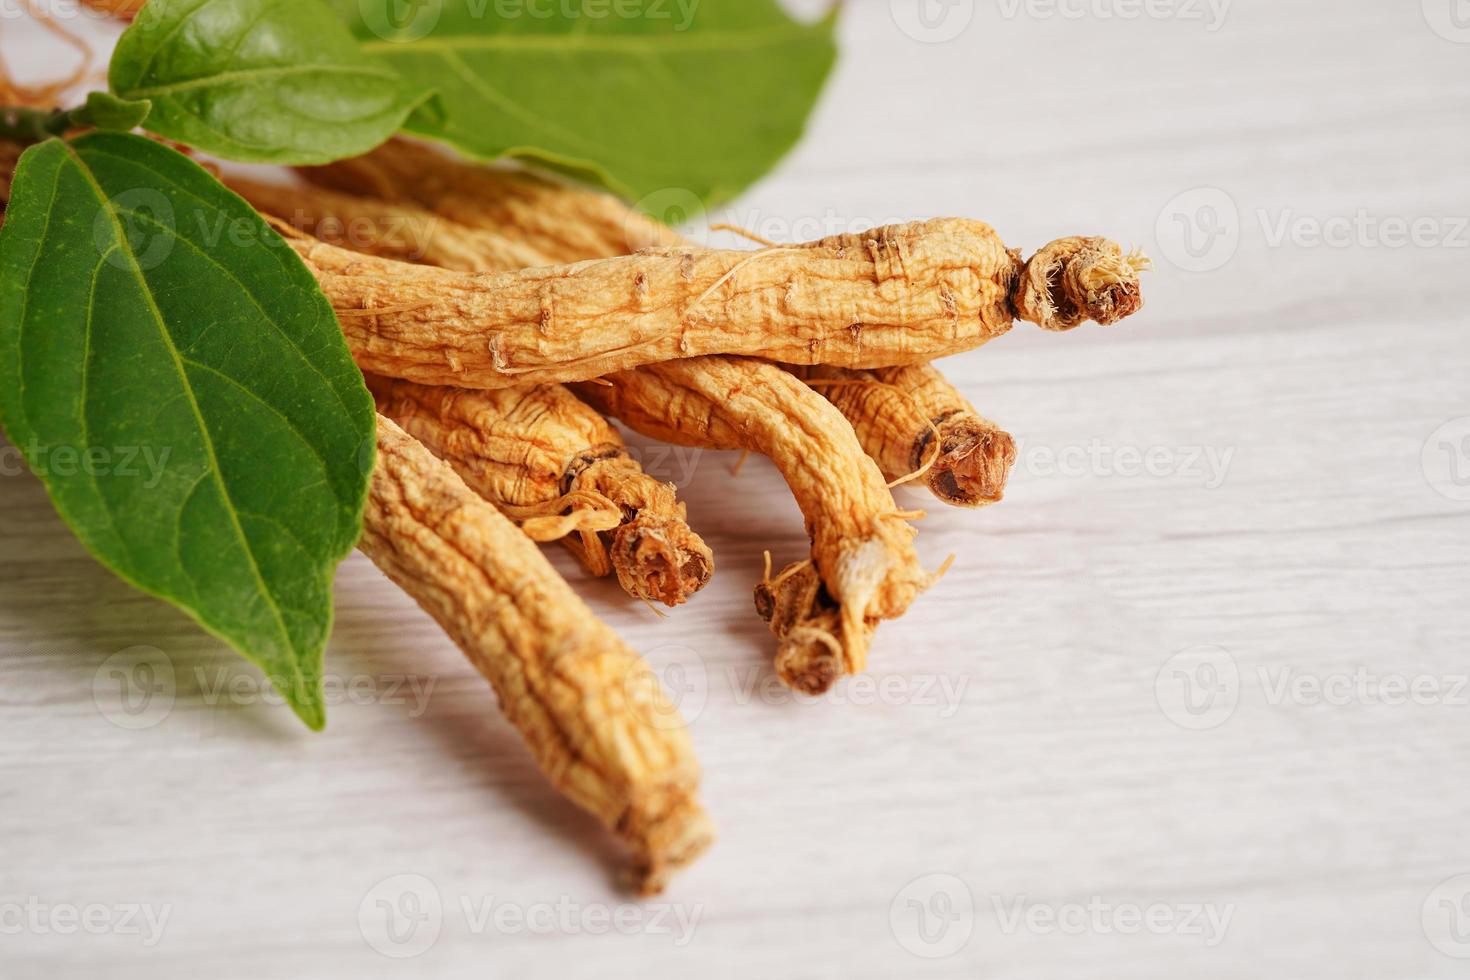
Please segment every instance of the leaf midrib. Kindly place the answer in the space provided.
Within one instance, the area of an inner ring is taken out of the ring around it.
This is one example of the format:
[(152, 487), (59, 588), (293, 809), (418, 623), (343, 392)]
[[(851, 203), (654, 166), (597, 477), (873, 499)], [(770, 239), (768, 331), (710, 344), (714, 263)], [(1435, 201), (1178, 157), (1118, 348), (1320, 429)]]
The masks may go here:
[[(251, 572), (274, 617), (286, 651), (294, 652), (295, 648), (281, 610), (265, 581), (248, 539), (240, 522), (235, 503), (224, 481), (212, 438), (175, 345), (151, 290), (107, 194), (76, 150), (62, 141), (61, 146), (76, 165), (83, 178), (92, 189), (102, 209), (108, 216), (114, 235), (118, 252), (127, 257), (166, 348), (173, 362), (198, 428), (209, 463), (209, 473), (227, 504), (229, 519), (244, 552)], [(306, 681), (295, 656), (286, 656), (298, 688)]]
[(291, 65), (249, 69), (239, 69), (168, 84), (127, 90), (119, 94), (131, 98), (154, 98), (221, 85), (292, 75), (329, 74), (353, 75), (393, 82), (398, 82), (398, 76), (390, 72), (375, 70), (360, 66), (317, 64), (313, 65)]

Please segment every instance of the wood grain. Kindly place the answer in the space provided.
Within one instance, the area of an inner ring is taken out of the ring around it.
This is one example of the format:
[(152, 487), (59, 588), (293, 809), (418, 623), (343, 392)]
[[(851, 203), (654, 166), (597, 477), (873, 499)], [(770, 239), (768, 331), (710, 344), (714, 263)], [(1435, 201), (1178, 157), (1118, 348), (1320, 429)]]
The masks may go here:
[[(1451, 690), (1470, 670), (1466, 598), (1470, 503), (1438, 492), (1469, 471), (1466, 394), (1465, 235), (1450, 226), (1470, 213), (1469, 46), (1435, 34), (1417, 3), (1236, 0), (1217, 31), (1191, 20), (1005, 15), (1012, 3), (980, 4), (960, 37), (932, 45), (910, 39), (876, 0), (846, 6), (840, 71), (807, 140), (779, 171), (721, 216), (783, 241), (946, 213), (983, 218), (1021, 248), (1081, 230), (1141, 245), (1159, 259), (1146, 310), (1123, 326), (1051, 336), (1023, 330), (944, 366), (979, 409), (1022, 439), (1021, 462), (1005, 502), (978, 514), (930, 508), (918, 545), (930, 566), (957, 552), (958, 567), (904, 619), (881, 627), (871, 662), (888, 693), (851, 685), (819, 704), (794, 703), (769, 681), (769, 640), (749, 603), (765, 547), (780, 564), (806, 553), (799, 515), (770, 465), (644, 447), (647, 467), (677, 481), (719, 564), (712, 586), (666, 621), (548, 552), (602, 616), (657, 665), (690, 720), (721, 842), (661, 900), (700, 918), (689, 943), (648, 905), (636, 931), (476, 927), (482, 904), (618, 911), (614, 849), (597, 825), (550, 791), (478, 678), (431, 622), (358, 556), (342, 567), (329, 673), (366, 679), (367, 697), (333, 705), (327, 732), (314, 736), (252, 693), (259, 678), (183, 617), (127, 589), (84, 556), (29, 475), (0, 476), (0, 912), (28, 904), (170, 907), (162, 938), (0, 926), (0, 977), (379, 977), (404, 969), (363, 938), (403, 894), (391, 876), (423, 875), (444, 903), (438, 940), (406, 966), (436, 976), (1165, 978), (1463, 976), (1466, 966), (1425, 937), (1424, 906), (1464, 892), (1439, 883), (1470, 872), (1467, 692)], [(1004, 928), (1012, 908), (1084, 906), (1095, 898), (1115, 906), (1229, 910), (1223, 942), (1197, 934)], [(1239, 213), (1239, 249), (1219, 268), (1188, 272), (1166, 240), (1175, 199), (1202, 187), (1222, 190)], [(163, 652), (178, 678), (173, 710), (152, 728), (121, 728), (108, 657), (141, 644)], [(1438, 244), (1396, 248), (1358, 231), (1344, 247), (1271, 242), (1274, 228), (1357, 216), (1437, 221)], [(1233, 714), (1209, 729), (1182, 709), (1175, 654), (1197, 649), (1235, 671)], [(1385, 704), (1353, 693), (1340, 707), (1276, 693), (1283, 677), (1319, 682), (1362, 675), (1438, 683), (1431, 703)], [(956, 878), (974, 903), (934, 945), (915, 938), (916, 900), (935, 917)], [(4, 36), (15, 71), (44, 70), (59, 50), (16, 20)], [(422, 714), (387, 690), (401, 676), (435, 682)], [(1155, 451), (1155, 474), (1119, 475), (1128, 447)], [(968, 942), (945, 959), (931, 954), (968, 928)], [(243, 705), (216, 690), (220, 677), (241, 684)]]

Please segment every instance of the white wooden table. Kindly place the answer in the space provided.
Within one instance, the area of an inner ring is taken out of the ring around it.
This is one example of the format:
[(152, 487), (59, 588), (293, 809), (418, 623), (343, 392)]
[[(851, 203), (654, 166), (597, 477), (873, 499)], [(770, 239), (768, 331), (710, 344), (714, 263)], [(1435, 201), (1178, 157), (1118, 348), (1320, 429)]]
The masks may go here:
[[(1235, 0), (1220, 21), (1203, 0), (1157, 0), (1136, 20), (1130, 0), (952, 3), (901, 29), (885, 0), (848, 3), (841, 66), (801, 149), (722, 217), (780, 239), (936, 214), (983, 216), (1028, 251), (1063, 233), (1106, 233), (1156, 256), (1147, 310), (1124, 326), (1048, 336), (1030, 327), (945, 366), (976, 403), (1023, 440), (1022, 460), (1004, 504), (978, 514), (930, 508), (919, 543), (932, 566), (954, 551), (960, 564), (907, 618), (881, 629), (871, 677), (811, 704), (776, 688), (749, 595), (766, 547), (783, 563), (804, 554), (801, 520), (772, 467), (757, 459), (732, 478), (730, 456), (648, 456), (650, 468), (678, 482), (720, 565), (712, 587), (666, 621), (550, 554), (609, 621), (662, 670), (691, 724), (721, 842), (654, 904), (630, 904), (614, 885), (618, 852), (595, 823), (549, 790), (483, 684), (434, 626), (358, 555), (342, 566), (328, 672), (350, 683), (317, 736), (261, 694), (259, 675), (173, 611), (132, 591), (89, 560), (10, 453), (0, 483), (0, 977), (371, 977), (395, 975), (611, 977), (1464, 977), (1470, 969), (1470, 617), (1470, 339), (1463, 295), (1470, 268), (1470, 10), (1455, 0)], [(4, 19), (0, 39), (18, 70), (55, 70), (66, 54), (21, 21)], [(128, 715), (117, 677), (146, 681), (150, 664), (157, 697)]]

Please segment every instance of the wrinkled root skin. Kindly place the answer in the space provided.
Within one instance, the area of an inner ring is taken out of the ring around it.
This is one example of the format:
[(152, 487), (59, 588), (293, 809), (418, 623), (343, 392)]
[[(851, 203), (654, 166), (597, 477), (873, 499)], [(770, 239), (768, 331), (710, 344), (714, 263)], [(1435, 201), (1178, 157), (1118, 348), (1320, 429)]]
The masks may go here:
[[(779, 642), (774, 666), (784, 686), (805, 695), (815, 697), (827, 692), (843, 676), (849, 673), (854, 657), (842, 641), (842, 611), (824, 587), (818, 574), (810, 562), (789, 566), (775, 579), (757, 584), (754, 595), (756, 610)], [(870, 641), (876, 621), (867, 620), (859, 641), (866, 646)]]
[(659, 891), (672, 871), (692, 860), (713, 842), (712, 825), (696, 801), (700, 773), (686, 729), (649, 666), (589, 610), (530, 540), (513, 523), (469, 488), (452, 468), (386, 418), (379, 417), (378, 458), (366, 509), (362, 551), (436, 620), (495, 689), (504, 713), (524, 738), (542, 771), (557, 789), (617, 833), (631, 851), (633, 886), (644, 895)]
[(617, 197), (526, 172), (487, 167), (458, 160), (435, 147), (396, 138), (363, 156), (318, 167), (300, 168), (298, 172), (317, 186), (424, 208), (447, 221), (517, 239), (549, 256), (554, 262), (569, 264), (590, 259), (627, 255), (647, 248), (676, 247), (684, 243), (676, 231), (630, 208)]
[(561, 386), (537, 386), (481, 392), (396, 381), (369, 374), (366, 379), (381, 411), (453, 467), (467, 483), (539, 541), (563, 540), (593, 576), (617, 575), (619, 582), (633, 597), (677, 606), (705, 586), (713, 570), (712, 552), (685, 521), (685, 509), (672, 485), (651, 478), (629, 455), (617, 431), (600, 415)]
[(786, 365), (786, 369), (818, 391), (849, 420), (866, 453), (878, 463), (886, 480), (904, 484), (923, 482), (942, 502), (961, 507), (980, 507), (1000, 500), (1017, 452), (1013, 438), (1001, 428), (981, 415), (932, 363), (874, 370), (851, 370), (824, 366), (810, 367)]
[[(948, 418), (935, 419), (934, 423), (939, 432), (939, 456), (925, 478), (925, 483), (934, 495), (947, 504), (967, 508), (979, 508), (1000, 502), (1018, 453), (1014, 439), (1010, 434), (971, 414), (957, 413)], [(933, 453), (934, 432), (926, 431), (915, 444), (912, 455), (915, 470), (923, 466)]]
[[(901, 516), (876, 464), (864, 452), (850, 424), (831, 403), (775, 364), (741, 358), (715, 357), (675, 360), (607, 376), (607, 384), (577, 384), (572, 389), (603, 413), (617, 417), (642, 434), (678, 445), (715, 450), (749, 450), (770, 457), (781, 471), (803, 514), (813, 543), (812, 558), (830, 593), (849, 608), (849, 619), (892, 619), (903, 615), (931, 581), (918, 562), (913, 543), (915, 531)], [(851, 645), (855, 671), (863, 668), (865, 649), (859, 641)]]
[(586, 534), (567, 542), (590, 569), (607, 565), (599, 574), (615, 573), (621, 586), (632, 596), (674, 607), (682, 604), (708, 584), (714, 572), (713, 552), (687, 524), (685, 506), (675, 498), (675, 486), (649, 478), (622, 448), (612, 451), (592, 451), (584, 455), (569, 468), (566, 480), (567, 491), (588, 490), (601, 494), (620, 508), (625, 518), (617, 528), (597, 533), (595, 545)]
[(1139, 253), (1125, 253), (1118, 244), (1101, 237), (1069, 237), (1052, 242), (1038, 252), (1026, 263), (1013, 294), (1013, 303), (1017, 317), (1052, 331), (1070, 330), (1090, 320), (1106, 325), (1112, 325), (1140, 310), (1143, 305), (1139, 275), (1151, 268), (1151, 262)]

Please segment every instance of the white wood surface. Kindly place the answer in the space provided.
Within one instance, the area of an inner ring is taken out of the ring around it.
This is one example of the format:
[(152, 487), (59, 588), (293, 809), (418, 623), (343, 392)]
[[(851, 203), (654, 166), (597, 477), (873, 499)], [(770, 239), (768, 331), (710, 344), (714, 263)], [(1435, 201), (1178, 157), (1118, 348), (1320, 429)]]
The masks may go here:
[[(593, 604), (678, 687), (706, 770), (704, 797), (721, 830), (720, 844), (653, 906), (630, 904), (614, 885), (618, 853), (597, 825), (548, 789), (482, 683), (432, 624), (358, 555), (342, 566), (328, 672), (367, 683), (378, 695), (333, 706), (327, 732), (311, 736), (284, 709), (249, 695), (259, 676), (175, 612), (128, 589), (84, 555), (29, 474), (0, 476), (0, 977), (571, 977), (1448, 978), (1470, 971), (1451, 926), (1470, 939), (1470, 816), (1467, 585), (1470, 479), (1470, 343), (1463, 296), (1469, 265), (1470, 45), (1440, 35), (1456, 0), (1236, 0), (1217, 29), (1182, 17), (1103, 18), (1129, 0), (1072, 2), (1080, 18), (983, 1), (955, 40), (921, 44), (896, 27), (887, 0), (848, 3), (841, 65), (804, 145), (724, 217), (776, 237), (942, 213), (983, 217), (1028, 251), (1063, 233), (1105, 233), (1156, 255), (1147, 310), (1123, 326), (1047, 336), (1030, 327), (945, 366), (979, 406), (1025, 442), (1005, 503), (977, 514), (930, 508), (919, 543), (931, 565), (957, 552), (957, 568), (902, 621), (883, 626), (872, 662), (881, 697), (859, 686), (813, 704), (777, 692), (765, 664), (771, 648), (748, 598), (766, 547), (783, 563), (804, 554), (801, 520), (770, 465), (709, 454), (649, 463), (683, 484), (692, 519), (718, 553), (716, 583), (665, 621), (549, 552)], [(1238, 211), (1239, 250), (1216, 269), (1188, 272), (1169, 202), (1198, 188), (1219, 188)], [(139, 646), (160, 650), (177, 678), (172, 708), (152, 728), (120, 728), (115, 654)], [(1394, 248), (1369, 231), (1342, 247), (1271, 241), (1275, 224), (1358, 215), (1431, 222), (1437, 243)], [(401, 963), (376, 951), (415, 952), (433, 930), (385, 943), (378, 898), (402, 903), (399, 874), (426, 878), (443, 907), (433, 945)], [(1222, 937), (1203, 919), (1158, 934), (1072, 920), (1067, 933), (1044, 928), (1044, 912), (1095, 902), (1185, 919), (1196, 905), (1230, 918)], [(1438, 693), (1397, 705), (1350, 689), (1337, 705), (1279, 691), (1282, 677), (1317, 682), (1399, 676)], [(1171, 452), (1170, 472), (1119, 475), (1111, 452), (1071, 473), (1050, 470), (1046, 456), (1096, 446)], [(1187, 714), (1175, 655), (1203, 647), (1222, 671), (1215, 713)], [(19, 20), (5, 18), (0, 43), (17, 70), (58, 70), (66, 53)], [(487, 901), (531, 914), (560, 904), (572, 922), (477, 920)], [(169, 916), (158, 940), (115, 926), (131, 904)], [(435, 683), (422, 713), (389, 691), (404, 674)], [(592, 935), (581, 914), (621, 916), (626, 934)], [(221, 676), (244, 686), (246, 703), (209, 704)], [(104, 934), (59, 931), (92, 904)], [(1230, 462), (1211, 480), (1191, 454)], [(930, 911), (927, 944), (910, 899)], [(699, 919), (684, 937), (675, 914)]]

